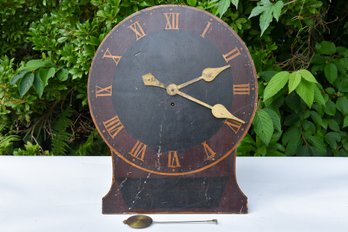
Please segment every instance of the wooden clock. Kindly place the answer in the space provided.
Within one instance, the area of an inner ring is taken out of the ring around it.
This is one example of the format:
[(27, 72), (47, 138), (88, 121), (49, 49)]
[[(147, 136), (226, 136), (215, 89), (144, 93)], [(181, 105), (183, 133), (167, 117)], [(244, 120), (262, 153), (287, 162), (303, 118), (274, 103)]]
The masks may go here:
[(178, 5), (160, 5), (137, 12), (125, 19), (112, 29), (98, 48), (90, 70), (88, 86), (88, 96), (91, 115), (100, 134), (112, 151), (113, 175), (111, 190), (103, 199), (103, 214), (121, 213), (247, 213), (247, 198), (238, 187), (235, 174), (236, 147), (248, 131), (256, 109), (257, 93), (257, 80), (254, 65), (247, 48), (235, 32), (221, 20), (210, 13), (190, 7)]

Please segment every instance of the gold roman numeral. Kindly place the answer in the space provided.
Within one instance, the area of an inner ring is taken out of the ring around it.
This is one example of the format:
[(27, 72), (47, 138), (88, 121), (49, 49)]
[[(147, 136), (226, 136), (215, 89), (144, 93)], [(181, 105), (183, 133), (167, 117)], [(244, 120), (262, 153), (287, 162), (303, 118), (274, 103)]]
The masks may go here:
[(227, 53), (223, 55), (223, 59), (224, 58), (226, 62), (228, 62), (235, 58), (241, 54), (238, 48), (235, 48), (233, 49)]
[(99, 86), (96, 86), (96, 97), (99, 97), (112, 96), (112, 85), (108, 86), (104, 88)]
[(108, 47), (103, 56), (103, 58), (113, 59), (116, 65), (117, 66), (122, 57), (123, 56), (120, 56), (112, 55), (109, 50), (109, 49)]
[(207, 33), (211, 26), (211, 22), (207, 22), (207, 24), (200, 36), (203, 38), (205, 38), (206, 33)]
[(170, 168), (174, 168), (181, 167), (179, 159), (177, 152), (178, 151), (169, 151), (168, 154), (168, 167)]
[(206, 143), (206, 141), (202, 143), (202, 145), (206, 154), (207, 158), (207, 160), (214, 160), (215, 158), (216, 152), (214, 152), (210, 146)]
[(111, 137), (114, 139), (117, 135), (124, 127), (121, 122), (118, 116), (116, 116), (108, 120), (103, 122), (105, 128)]
[(130, 25), (129, 28), (135, 33), (136, 39), (137, 40), (141, 39), (142, 38), (146, 35), (142, 27), (139, 22), (140, 21), (136, 21), (136, 22)]
[(233, 95), (250, 95), (250, 85), (249, 83), (247, 84), (233, 84)]
[(179, 17), (180, 13), (163, 13), (165, 17), (166, 21), (165, 30), (179, 30)]
[(131, 156), (139, 160), (144, 161), (145, 153), (146, 153), (147, 145), (139, 141), (137, 141), (135, 145), (133, 147), (129, 153)]
[(228, 119), (224, 121), (224, 124), (228, 126), (234, 133), (237, 133), (241, 127), (242, 125), (242, 123), (234, 120), (232, 119)]

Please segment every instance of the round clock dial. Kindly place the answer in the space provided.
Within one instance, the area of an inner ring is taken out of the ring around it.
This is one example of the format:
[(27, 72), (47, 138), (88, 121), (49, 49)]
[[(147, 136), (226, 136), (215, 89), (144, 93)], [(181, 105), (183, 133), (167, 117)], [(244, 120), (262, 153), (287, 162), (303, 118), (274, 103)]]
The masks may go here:
[(239, 37), (222, 21), (209, 13), (193, 8), (185, 6), (164, 5), (143, 10), (125, 19), (110, 32), (99, 47), (94, 58), (89, 76), (88, 91), (90, 110), (97, 129), (112, 151), (127, 163), (144, 171), (164, 175), (183, 175), (202, 171), (216, 164), (225, 158), (234, 150), (249, 128), (256, 108), (257, 92), (257, 82), (254, 66), (247, 49)]

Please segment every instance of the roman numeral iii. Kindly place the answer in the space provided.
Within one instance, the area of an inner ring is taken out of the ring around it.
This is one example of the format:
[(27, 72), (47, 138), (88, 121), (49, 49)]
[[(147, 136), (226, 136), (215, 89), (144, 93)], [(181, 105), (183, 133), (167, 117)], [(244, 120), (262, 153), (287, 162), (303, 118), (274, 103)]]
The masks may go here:
[(233, 84), (233, 95), (250, 95), (250, 85), (249, 83), (247, 84)]

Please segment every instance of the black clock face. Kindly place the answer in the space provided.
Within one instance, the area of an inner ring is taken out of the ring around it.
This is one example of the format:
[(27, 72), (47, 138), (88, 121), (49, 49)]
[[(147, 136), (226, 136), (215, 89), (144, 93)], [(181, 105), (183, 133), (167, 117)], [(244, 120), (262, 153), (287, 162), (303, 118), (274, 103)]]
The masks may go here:
[(247, 48), (237, 35), (222, 21), (209, 13), (189, 7), (181, 6), (165, 5), (144, 10), (126, 19), (117, 25), (104, 40), (96, 53), (90, 72), (88, 88), (90, 112), (98, 130), (113, 152), (127, 163), (144, 171), (164, 175), (183, 175), (202, 171), (216, 164), (225, 158), (234, 150), (249, 128), (255, 111), (257, 95), (257, 86), (255, 70)]
[[(180, 84), (201, 75), (203, 69), (210, 67), (220, 67), (227, 64), (216, 47), (198, 35), (183, 31), (173, 32), (162, 31), (147, 36), (132, 45), (122, 57), (117, 67), (113, 81), (112, 96), (114, 109), (128, 132), (134, 137), (156, 150), (164, 152), (171, 150), (183, 150), (200, 144), (214, 135), (223, 124), (222, 120), (216, 118), (212, 115), (211, 110), (177, 95), (173, 96), (167, 94), (165, 89), (144, 86), (142, 76), (147, 73), (151, 73), (165, 84)], [(218, 103), (231, 107), (233, 96), (230, 87), (232, 83), (232, 70), (225, 70), (212, 82), (208, 83), (203, 81), (186, 87), (181, 90), (211, 105)]]

